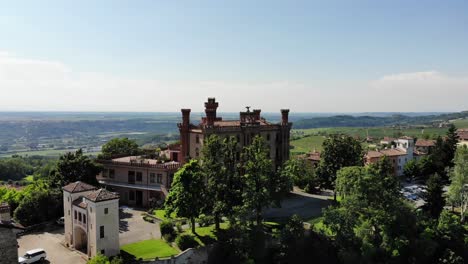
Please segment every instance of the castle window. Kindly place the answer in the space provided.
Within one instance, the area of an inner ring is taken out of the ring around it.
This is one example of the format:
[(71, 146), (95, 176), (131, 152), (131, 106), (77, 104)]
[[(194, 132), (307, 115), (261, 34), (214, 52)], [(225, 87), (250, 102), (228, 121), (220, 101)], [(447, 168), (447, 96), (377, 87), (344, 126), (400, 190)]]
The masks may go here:
[(134, 201), (135, 199), (135, 192), (134, 191), (130, 191), (129, 194), (129, 199), (130, 201)]
[(196, 143), (199, 144), (200, 142), (200, 140), (199, 135), (196, 135)]
[(92, 214), (92, 207), (90, 207), (90, 211)]
[(141, 182), (142, 180), (142, 172), (136, 172), (136, 181)]
[(157, 174), (157, 183), (162, 184), (162, 174)]
[(77, 220), (77, 211), (74, 211), (74, 219)]
[(267, 141), (270, 141), (270, 134), (267, 134), (267, 138), (266, 136)]
[(104, 210), (104, 214), (108, 214), (108, 208), (105, 208)]
[(155, 183), (155, 176), (156, 178), (155, 174), (156, 173), (150, 173), (150, 183)]
[(86, 224), (86, 219), (87, 219), (86, 215), (83, 215), (83, 223)]
[(70, 202), (70, 198), (68, 197), (67, 196), (67, 201)]
[(78, 215), (78, 219), (81, 223), (82, 221), (82, 215), (80, 212)]
[(105, 255), (105, 250), (103, 248), (101, 251), (101, 255)]
[(104, 226), (100, 226), (100, 238), (104, 238), (105, 235), (104, 230)]
[(115, 170), (113, 169), (109, 169), (109, 178), (112, 178), (112, 180), (115, 176)]
[(68, 210), (68, 215), (70, 215), (70, 210)]
[(236, 137), (237, 139), (237, 143), (241, 142), (240, 141), (240, 135), (238, 133)]

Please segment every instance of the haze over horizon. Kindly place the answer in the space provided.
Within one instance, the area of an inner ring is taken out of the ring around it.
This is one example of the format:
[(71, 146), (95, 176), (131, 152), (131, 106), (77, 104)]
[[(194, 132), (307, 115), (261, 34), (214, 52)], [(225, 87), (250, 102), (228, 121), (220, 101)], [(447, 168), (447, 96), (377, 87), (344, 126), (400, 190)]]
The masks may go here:
[(104, 111), (133, 112), (176, 112), (181, 108), (191, 108), (196, 112), (201, 112), (207, 97), (216, 97), (221, 112), (239, 112), (247, 105), (275, 114), (281, 108), (288, 108), (297, 113), (418, 112), (456, 112), (468, 109), (468, 35), (465, 28), (468, 23), (468, 3), (464, 1), (425, 1), (424, 6), (417, 2), (403, 1), (295, 1), (295, 5), (282, 1), (236, 1), (232, 2), (206, 1), (187, 2), (175, 1), (56, 1), (45, 3), (38, 1), (0, 1), (0, 111)]

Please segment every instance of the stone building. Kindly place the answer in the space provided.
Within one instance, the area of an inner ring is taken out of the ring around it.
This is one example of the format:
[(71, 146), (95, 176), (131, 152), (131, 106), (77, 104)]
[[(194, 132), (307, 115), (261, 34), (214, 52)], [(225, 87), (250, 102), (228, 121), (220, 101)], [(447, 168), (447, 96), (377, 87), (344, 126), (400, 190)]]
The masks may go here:
[(17, 238), (16, 234), (24, 229), (21, 225), (14, 223), (10, 221), (10, 208), (8, 204), (2, 203), (0, 206), (0, 263), (11, 264), (18, 263), (18, 247)]
[(276, 167), (281, 166), (283, 162), (289, 159), (290, 145), (289, 147), (290, 131), (292, 125), (289, 121), (289, 109), (281, 109), (281, 122), (277, 123), (271, 123), (261, 117), (261, 110), (257, 109), (251, 111), (248, 106), (245, 112), (240, 112), (239, 120), (223, 120), (222, 117), (217, 116), (217, 109), (219, 105), (214, 98), (209, 98), (205, 105), (205, 112), (206, 116), (202, 118), (198, 125), (192, 124), (190, 120), (190, 109), (182, 109), (182, 123), (178, 124), (180, 133), (181, 149), (181, 161), (186, 162), (191, 158), (200, 158), (204, 139), (210, 135), (215, 134), (221, 137), (227, 137), (232, 136), (236, 138), (239, 144), (239, 148), (250, 144), (255, 136), (259, 135), (263, 137), (267, 143), (269, 148), (269, 156)]
[(121, 203), (132, 206), (141, 207), (151, 207), (162, 202), (168, 193), (168, 189), (170, 188), (174, 173), (180, 168), (181, 163), (173, 161), (161, 163), (154, 159), (149, 159), (138, 156), (130, 156), (99, 161), (105, 169), (97, 176), (97, 180), (108, 189), (119, 193)]
[(114, 256), (120, 254), (119, 237), (119, 196), (104, 189), (98, 189), (91, 185), (78, 181), (63, 187), (64, 211), (65, 243), (69, 246), (74, 248), (82, 252), (91, 258), (100, 253), (107, 256)]

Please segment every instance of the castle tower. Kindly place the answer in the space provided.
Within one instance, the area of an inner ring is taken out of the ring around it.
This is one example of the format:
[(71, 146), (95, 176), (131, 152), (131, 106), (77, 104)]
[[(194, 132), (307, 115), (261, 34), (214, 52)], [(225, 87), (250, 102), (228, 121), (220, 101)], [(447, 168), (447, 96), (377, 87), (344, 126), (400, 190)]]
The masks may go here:
[(206, 122), (206, 124), (208, 127), (212, 127), (213, 126), (215, 121), (216, 121), (217, 115), (217, 109), (219, 105), (216, 101), (216, 99), (214, 98), (208, 98), (208, 102), (205, 103)]
[(182, 115), (182, 123), (178, 124), (180, 133), (181, 147), (181, 162), (184, 163), (187, 161), (189, 155), (190, 139), (189, 131), (190, 129), (190, 115), (191, 109), (181, 109)]

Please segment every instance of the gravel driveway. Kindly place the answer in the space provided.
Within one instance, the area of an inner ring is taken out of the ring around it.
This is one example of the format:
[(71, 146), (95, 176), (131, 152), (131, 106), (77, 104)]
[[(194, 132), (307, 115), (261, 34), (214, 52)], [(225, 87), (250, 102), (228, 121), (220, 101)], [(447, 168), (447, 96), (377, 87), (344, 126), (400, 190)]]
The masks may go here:
[(161, 238), (160, 230), (158, 223), (151, 223), (144, 221), (142, 215), (145, 211), (143, 210), (130, 208), (128, 207), (122, 206), (120, 212), (120, 232), (119, 236), (120, 242), (120, 246), (144, 240), (155, 239)]

